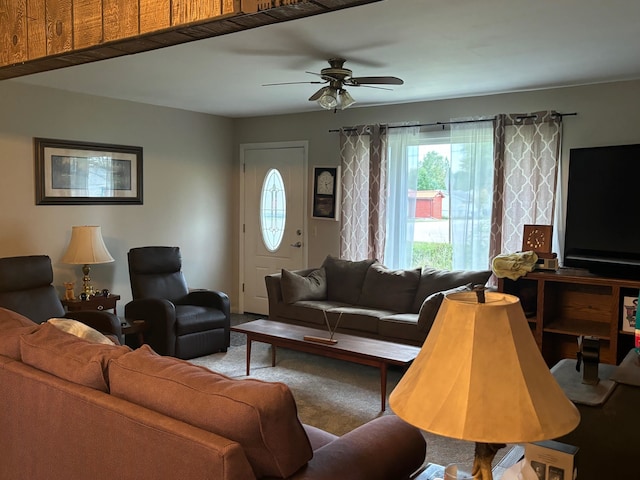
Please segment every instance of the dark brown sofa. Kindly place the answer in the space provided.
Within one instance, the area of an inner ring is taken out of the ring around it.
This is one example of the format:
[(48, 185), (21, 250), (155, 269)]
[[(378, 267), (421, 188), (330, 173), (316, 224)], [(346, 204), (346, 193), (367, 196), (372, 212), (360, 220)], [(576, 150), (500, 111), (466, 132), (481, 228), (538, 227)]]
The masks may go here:
[(285, 478), (299, 479), (404, 480), (424, 462), (426, 444), (420, 431), (392, 415), (380, 417), (339, 438), (329, 433), (300, 423), (292, 394), (286, 385), (255, 380), (235, 380), (176, 358), (159, 356), (146, 345), (136, 350), (123, 346), (96, 344), (61, 331), (51, 323), (36, 324), (14, 312), (0, 308), (0, 480), (137, 479), (181, 479), (240, 480)]
[(390, 270), (375, 260), (350, 261), (328, 256), (320, 267), (289, 272), (285, 270), (265, 277), (269, 309), (269, 319), (327, 330), (325, 313), (332, 329), (339, 319), (337, 331), (367, 337), (420, 346), (424, 342), (445, 294), (456, 291), (470, 290), (474, 285), (485, 285), (492, 271), (455, 271), (441, 270), (427, 267), (408, 270)]

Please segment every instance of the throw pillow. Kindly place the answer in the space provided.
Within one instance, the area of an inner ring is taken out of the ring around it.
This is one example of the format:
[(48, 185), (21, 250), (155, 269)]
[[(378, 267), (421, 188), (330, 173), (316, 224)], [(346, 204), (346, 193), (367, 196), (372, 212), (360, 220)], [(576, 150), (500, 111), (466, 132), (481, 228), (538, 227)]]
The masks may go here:
[(66, 380), (105, 392), (109, 390), (108, 386), (107, 367), (109, 361), (131, 351), (129, 347), (97, 344), (76, 337), (60, 330), (53, 325), (45, 322), (33, 333), (29, 335), (22, 335), (20, 341), (20, 352), (23, 363), (30, 365), (38, 369), (52, 374)]
[(97, 343), (109, 345), (115, 345), (113, 341), (98, 331), (87, 325), (79, 321), (70, 319), (60, 318), (51, 318), (46, 322), (53, 325), (57, 328), (67, 333), (94, 343)]
[(490, 270), (477, 271), (467, 270), (443, 270), (423, 267), (421, 277), (417, 291), (411, 310), (413, 313), (418, 313), (425, 299), (431, 294), (471, 283), (474, 285), (485, 285), (492, 273)]
[(357, 305), (361, 292), (363, 283), (368, 269), (377, 260), (371, 259), (356, 261), (344, 260), (328, 255), (321, 266), (326, 269), (327, 291), (327, 299), (331, 301), (341, 302), (353, 305)]
[(298, 418), (296, 404), (288, 387), (282, 383), (273, 383), (252, 379), (237, 380), (176, 358), (159, 356), (146, 344), (110, 363), (109, 370), (111, 394), (238, 442), (243, 448), (257, 478), (270, 477), (287, 478), (307, 463), (313, 455), (308, 437)]
[(375, 263), (367, 270), (358, 304), (364, 306), (398, 312), (409, 312), (420, 280), (421, 269), (419, 268), (412, 270), (393, 270), (387, 269), (383, 264)]
[(293, 272), (283, 269), (281, 273), (281, 284), (283, 299), (285, 303), (290, 304), (303, 300), (322, 300), (326, 299), (327, 294), (326, 273), (324, 267), (310, 272), (306, 277)]
[(455, 293), (467, 291), (471, 291), (474, 285), (473, 282), (469, 284), (460, 286), (444, 291), (437, 292), (430, 295), (426, 298), (421, 307), (419, 313), (417, 326), (419, 331), (428, 334), (433, 324), (445, 296), (451, 293)]

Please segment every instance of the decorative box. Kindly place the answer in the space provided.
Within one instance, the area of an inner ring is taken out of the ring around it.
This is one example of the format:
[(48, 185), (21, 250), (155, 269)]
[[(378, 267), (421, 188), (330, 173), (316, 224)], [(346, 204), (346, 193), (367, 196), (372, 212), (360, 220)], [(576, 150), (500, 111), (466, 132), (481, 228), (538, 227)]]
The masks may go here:
[(540, 480), (573, 480), (577, 478), (576, 460), (576, 456), (578, 452), (578, 447), (551, 440), (531, 443), (525, 444), (525, 458)]

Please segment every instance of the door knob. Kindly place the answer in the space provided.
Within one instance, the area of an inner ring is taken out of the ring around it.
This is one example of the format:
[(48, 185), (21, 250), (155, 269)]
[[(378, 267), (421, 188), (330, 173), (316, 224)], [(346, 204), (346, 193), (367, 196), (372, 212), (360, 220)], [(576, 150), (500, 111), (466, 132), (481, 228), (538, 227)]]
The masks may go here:
[(297, 242), (289, 245), (296, 248), (301, 248), (302, 244), (300, 241)]

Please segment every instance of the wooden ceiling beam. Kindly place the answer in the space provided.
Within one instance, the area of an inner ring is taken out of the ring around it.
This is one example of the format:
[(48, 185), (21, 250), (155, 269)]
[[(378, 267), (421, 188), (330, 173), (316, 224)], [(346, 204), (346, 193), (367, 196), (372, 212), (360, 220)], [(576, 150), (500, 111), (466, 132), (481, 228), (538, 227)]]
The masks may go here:
[(208, 0), (71, 0), (0, 0), (0, 80), (142, 52), (296, 19), (375, 2), (383, 0)]

